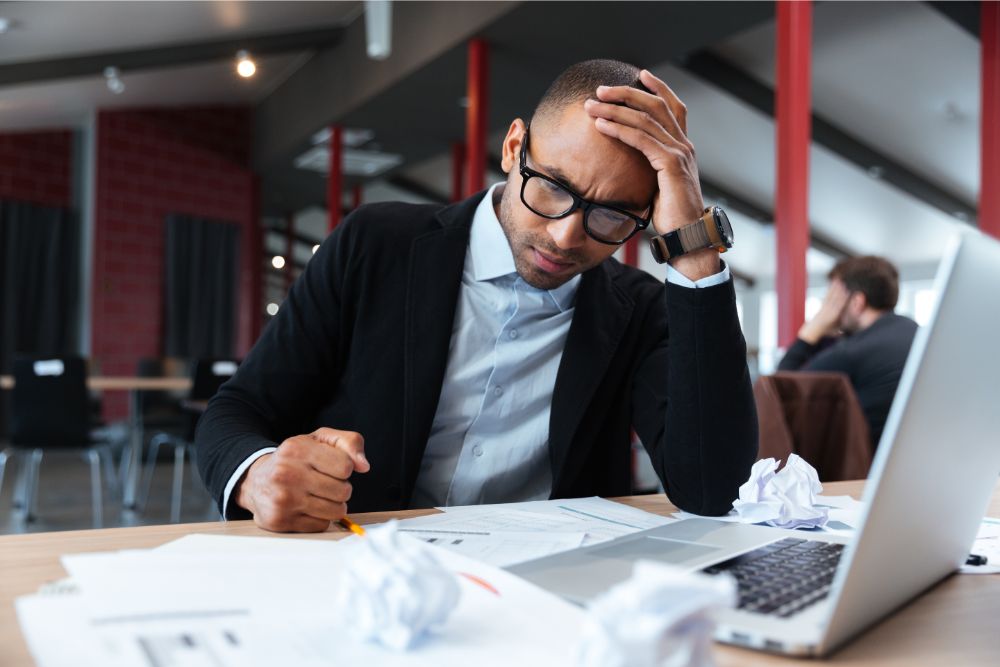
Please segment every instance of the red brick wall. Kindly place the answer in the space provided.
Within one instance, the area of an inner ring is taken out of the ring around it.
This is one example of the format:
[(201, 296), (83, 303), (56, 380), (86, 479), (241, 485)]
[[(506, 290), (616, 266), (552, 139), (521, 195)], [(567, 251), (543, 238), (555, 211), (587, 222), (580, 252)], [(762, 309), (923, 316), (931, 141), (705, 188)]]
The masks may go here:
[[(133, 374), (140, 357), (162, 355), (164, 219), (171, 212), (234, 222), (241, 225), (241, 269), (236, 351), (242, 357), (251, 346), (252, 320), (259, 315), (250, 303), (252, 293), (251, 232), (255, 220), (253, 175), (249, 168), (251, 112), (244, 108), (200, 108), (172, 110), (103, 111), (98, 114), (92, 326), (92, 353), (104, 375)], [(114, 419), (126, 415), (126, 396), (110, 394), (105, 397), (105, 416)]]
[(72, 196), (72, 132), (67, 129), (53, 131), (13, 133), (0, 134), (0, 198), (17, 200), (58, 207), (70, 207)]

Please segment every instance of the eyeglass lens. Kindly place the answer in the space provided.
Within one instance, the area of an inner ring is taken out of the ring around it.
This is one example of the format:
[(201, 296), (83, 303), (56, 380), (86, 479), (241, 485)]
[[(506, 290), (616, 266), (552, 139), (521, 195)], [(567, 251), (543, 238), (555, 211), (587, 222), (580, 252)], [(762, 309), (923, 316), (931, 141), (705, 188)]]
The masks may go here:
[[(569, 192), (552, 182), (536, 176), (529, 176), (525, 182), (524, 191), (525, 204), (538, 214), (549, 217), (559, 217), (567, 214), (575, 206), (575, 199)], [(584, 225), (590, 234), (601, 240), (613, 242), (618, 242), (629, 236), (637, 225), (633, 219), (620, 212), (600, 206), (591, 206)]]

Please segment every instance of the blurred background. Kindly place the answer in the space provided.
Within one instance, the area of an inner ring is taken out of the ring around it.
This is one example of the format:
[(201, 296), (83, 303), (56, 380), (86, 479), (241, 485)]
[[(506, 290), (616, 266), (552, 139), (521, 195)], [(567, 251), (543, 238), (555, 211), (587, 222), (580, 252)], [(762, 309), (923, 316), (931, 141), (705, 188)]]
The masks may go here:
[[(190, 465), (189, 426), (228, 368), (246, 354), (329, 229), (360, 204), (391, 200), (446, 204), (502, 179), (499, 144), (512, 118), (528, 116), (549, 82), (570, 63), (593, 57), (614, 57), (649, 68), (671, 86), (689, 108), (689, 134), (697, 149), (705, 199), (728, 210), (737, 244), (725, 258), (733, 271), (752, 373), (772, 373), (781, 356), (776, 285), (776, 4), (772, 2), (0, 2), (0, 373), (7, 377), (4, 401), (13, 401), (15, 356), (78, 356), (86, 359), (88, 425), (99, 433), (83, 446), (98, 453), (81, 463), (77, 451), (8, 458), (0, 492), (0, 532), (218, 518)], [(934, 300), (932, 279), (947, 235), (957, 228), (977, 225), (980, 184), (981, 2), (908, 2), (820, 2), (813, 5), (811, 43), (812, 136), (809, 151), (805, 318), (819, 310), (829, 269), (842, 257), (880, 254), (900, 267), (899, 312), (925, 324)], [(618, 256), (662, 278), (663, 269), (633, 244)]]

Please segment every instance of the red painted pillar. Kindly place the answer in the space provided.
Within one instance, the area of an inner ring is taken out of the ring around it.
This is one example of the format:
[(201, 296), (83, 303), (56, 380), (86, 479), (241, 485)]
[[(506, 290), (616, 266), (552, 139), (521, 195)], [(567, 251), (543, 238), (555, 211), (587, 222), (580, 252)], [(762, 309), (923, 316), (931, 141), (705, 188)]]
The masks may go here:
[(485, 180), (489, 77), (488, 64), (488, 44), (482, 39), (474, 39), (469, 42), (467, 73), (467, 95), (468, 103), (466, 121), (466, 180), (465, 197), (469, 196), (483, 189)]
[(626, 265), (634, 267), (639, 267), (638, 252), (638, 244), (642, 234), (637, 234), (630, 239), (625, 243), (623, 260)]
[(452, 172), (451, 187), (451, 201), (454, 202), (460, 201), (463, 197), (463, 187), (465, 159), (465, 152), (466, 150), (464, 142), (454, 142), (452, 145), (451, 158), (451, 168)]
[(352, 204), (351, 211), (355, 210), (361, 206), (362, 202), (363, 194), (362, 186), (360, 183), (354, 185), (352, 189)]
[(812, 1), (780, 1), (776, 2), (777, 18), (777, 81), (775, 97), (776, 140), (776, 159), (777, 163), (775, 217), (777, 249), (776, 286), (778, 305), (778, 344), (785, 347), (791, 344), (804, 320), (807, 281), (806, 254), (809, 244), (808, 198), (809, 178), (809, 156), (811, 125), (810, 89), (811, 85), (811, 31)]
[(982, 1), (981, 6), (981, 173), (979, 211), (979, 226), (982, 231), (996, 238), (1000, 238), (1000, 3), (993, 1)]
[(343, 161), (342, 128), (338, 125), (330, 125), (329, 152), (329, 167), (327, 189), (328, 221), (328, 232), (332, 232), (341, 221), (342, 213), (343, 173), (342, 167)]
[(290, 289), (294, 280), (294, 254), (295, 232), (295, 221), (294, 214), (290, 212), (286, 214), (286, 240), (285, 263), (284, 267), (285, 275), (286, 291)]
[(250, 335), (249, 346), (253, 345), (259, 337), (264, 322), (263, 285), (264, 277), (263, 264), (265, 260), (263, 253), (263, 235), (262, 222), (260, 214), (260, 177), (254, 174), (252, 184), (251, 222), (250, 239), (251, 273), (250, 300)]

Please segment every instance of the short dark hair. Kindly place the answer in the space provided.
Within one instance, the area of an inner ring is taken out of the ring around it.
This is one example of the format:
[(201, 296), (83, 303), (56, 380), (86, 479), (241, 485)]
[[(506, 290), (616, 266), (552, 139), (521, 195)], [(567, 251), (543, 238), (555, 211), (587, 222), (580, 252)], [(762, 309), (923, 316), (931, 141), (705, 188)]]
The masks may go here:
[(829, 273), (829, 280), (839, 279), (850, 292), (860, 292), (865, 295), (869, 307), (882, 311), (892, 311), (897, 303), (899, 288), (899, 275), (894, 265), (884, 258), (876, 256), (861, 256), (840, 260)]
[(544, 117), (553, 117), (571, 104), (596, 96), (596, 87), (603, 85), (610, 86), (628, 86), (650, 92), (639, 80), (640, 68), (632, 64), (610, 59), (593, 59), (574, 64), (562, 72), (550, 85), (536, 106), (531, 121)]

